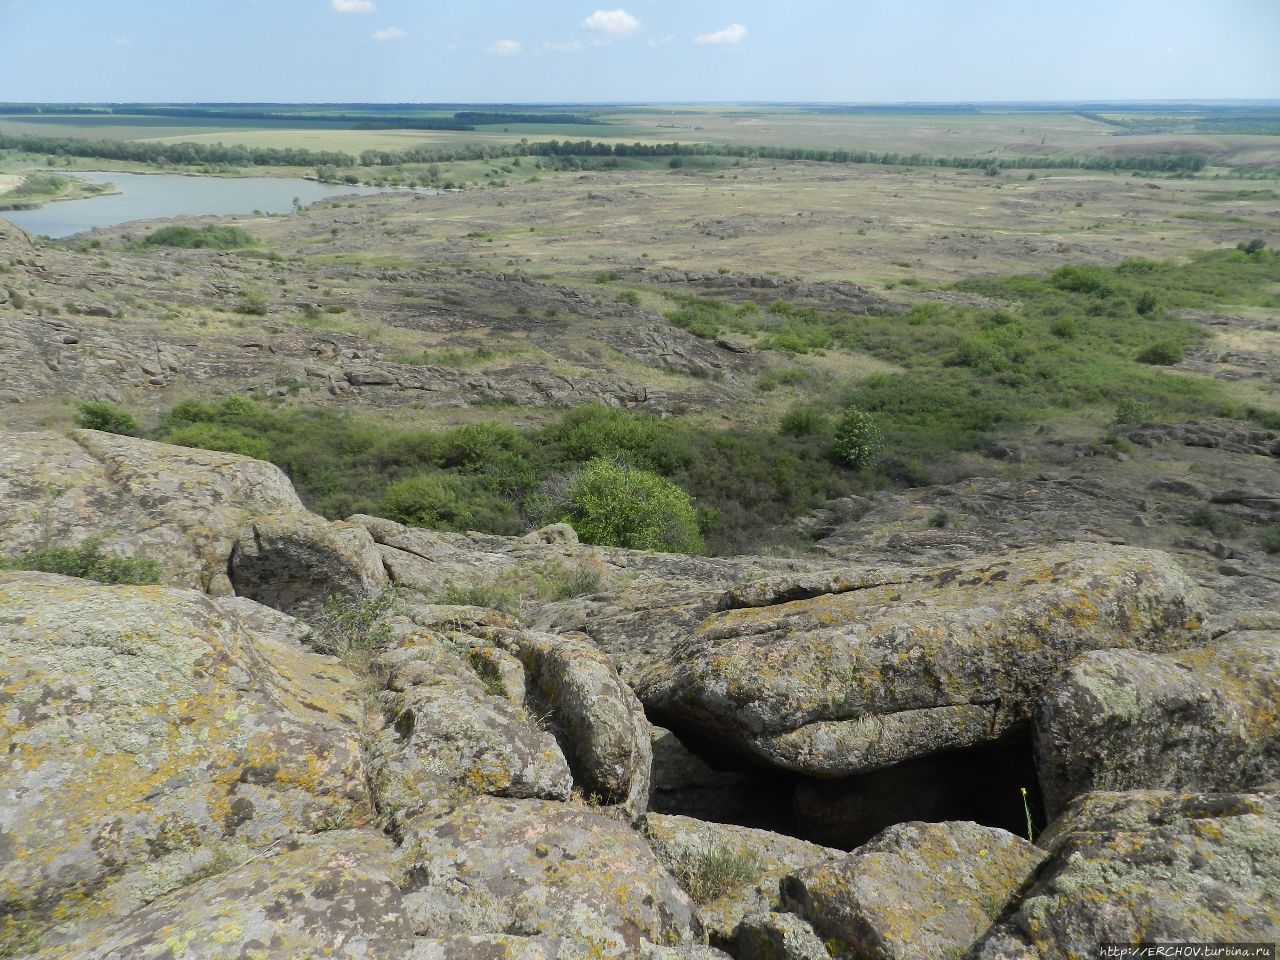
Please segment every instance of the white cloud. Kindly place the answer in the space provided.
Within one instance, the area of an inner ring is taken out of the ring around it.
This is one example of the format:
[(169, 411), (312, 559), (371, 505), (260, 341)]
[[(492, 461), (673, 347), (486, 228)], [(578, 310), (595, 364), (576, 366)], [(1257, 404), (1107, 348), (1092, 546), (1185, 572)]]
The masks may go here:
[(747, 28), (740, 24), (734, 24), (721, 30), (696, 36), (693, 42), (703, 45), (710, 45), (731, 46), (739, 44), (747, 38), (748, 34)]
[(619, 36), (623, 36), (634, 32), (640, 28), (641, 24), (639, 20), (623, 9), (615, 10), (597, 10), (583, 21), (582, 26), (588, 29)]
[(375, 41), (380, 42), (391, 42), (401, 40), (408, 37), (408, 33), (400, 27), (388, 27), (390, 28), (380, 29), (375, 31), (372, 36)]
[(522, 45), (518, 41), (507, 39), (504, 39), (493, 42), (488, 49), (489, 54), (496, 56), (514, 56), (520, 54), (522, 50)]
[(661, 37), (649, 40), (649, 46), (655, 48), (664, 46), (674, 41), (675, 37), (673, 34), (667, 34)]
[(376, 12), (377, 6), (375, 0), (331, 0), (331, 6), (333, 10), (339, 13), (349, 14), (350, 13), (360, 14)]
[(542, 45), (543, 52), (576, 52), (585, 49), (584, 44), (576, 40), (560, 43), (554, 42), (547, 42)]

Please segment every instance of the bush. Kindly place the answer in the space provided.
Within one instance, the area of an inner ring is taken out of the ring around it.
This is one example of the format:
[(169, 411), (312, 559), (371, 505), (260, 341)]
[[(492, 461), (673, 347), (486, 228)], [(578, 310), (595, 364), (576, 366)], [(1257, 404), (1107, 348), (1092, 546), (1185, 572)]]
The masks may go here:
[(175, 226), (163, 228), (149, 235), (144, 241), (145, 245), (195, 249), (206, 249), (227, 250), (253, 246), (256, 242), (254, 237), (242, 229), (231, 227), (209, 225), (197, 228), (182, 226)]
[(76, 425), (83, 428), (124, 435), (133, 435), (138, 429), (138, 424), (133, 415), (123, 409), (104, 401), (81, 401), (76, 404), (77, 412), (74, 418)]
[(1150, 346), (1138, 354), (1136, 358), (1139, 362), (1151, 365), (1170, 366), (1182, 362), (1184, 355), (1182, 346), (1174, 341), (1160, 341)]
[(1261, 531), (1258, 538), (1259, 546), (1268, 554), (1276, 554), (1280, 553), (1280, 524), (1272, 524)]
[(879, 459), (885, 448), (883, 436), (875, 418), (857, 407), (850, 407), (846, 411), (836, 429), (833, 452), (837, 460), (856, 469), (861, 469), (872, 465)]
[(440, 473), (424, 473), (405, 478), (389, 485), (384, 492), (381, 504), (383, 516), (411, 526), (441, 529), (460, 529), (472, 521), (474, 515), (461, 495), (456, 478)]
[(104, 555), (101, 549), (102, 539), (96, 536), (73, 548), (52, 548), (31, 552), (12, 559), (0, 559), (0, 569), (26, 570), (56, 574), (118, 585), (155, 585), (161, 582), (162, 569), (158, 561), (137, 557)]
[(758, 879), (763, 868), (755, 853), (746, 848), (734, 850), (722, 842), (715, 842), (690, 854), (689, 858), (678, 870), (678, 880), (696, 904), (706, 904), (734, 890)]
[(640, 294), (633, 290), (627, 290), (617, 294), (617, 300), (627, 305), (638, 308), (641, 304)]
[(1239, 534), (1243, 529), (1243, 522), (1235, 517), (1212, 510), (1208, 505), (1197, 508), (1187, 519), (1187, 525), (1202, 529), (1219, 536), (1229, 536)]
[(388, 618), (400, 609), (401, 603), (392, 587), (388, 587), (371, 598), (356, 598), (341, 594), (334, 594), (326, 598), (321, 613), (310, 618), (311, 630), (302, 640), (318, 652), (338, 657), (349, 667), (361, 667), (392, 638)]
[(779, 432), (784, 435), (798, 438), (812, 436), (820, 433), (826, 428), (827, 422), (826, 416), (814, 407), (805, 405), (797, 405), (790, 408), (781, 418), (779, 424)]
[(261, 316), (267, 315), (269, 307), (269, 301), (265, 291), (251, 283), (245, 283), (242, 289), (241, 298), (237, 306), (237, 312), (248, 315)]
[(700, 534), (697, 512), (689, 495), (674, 484), (656, 474), (604, 458), (590, 461), (567, 481), (560, 521), (570, 523), (583, 541), (596, 545), (697, 554), (705, 552), (705, 545)]
[(247, 436), (234, 428), (206, 422), (195, 422), (168, 432), (161, 437), (162, 441), (174, 445), (237, 454), (260, 460), (270, 460), (271, 450), (267, 442), (259, 438)]
[(1122, 397), (1117, 404), (1114, 424), (1137, 424), (1151, 422), (1153, 418), (1153, 414), (1149, 404), (1133, 397)]

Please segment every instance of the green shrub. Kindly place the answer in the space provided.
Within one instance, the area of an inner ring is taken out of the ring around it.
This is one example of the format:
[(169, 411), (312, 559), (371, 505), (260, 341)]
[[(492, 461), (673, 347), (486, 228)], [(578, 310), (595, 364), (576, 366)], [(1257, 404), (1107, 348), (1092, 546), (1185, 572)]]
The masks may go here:
[(383, 494), (381, 504), (383, 516), (411, 526), (441, 529), (458, 529), (472, 522), (473, 514), (460, 492), (460, 486), (456, 478), (442, 473), (422, 473), (402, 479), (388, 486)]
[(138, 429), (138, 423), (134, 416), (123, 409), (105, 401), (81, 401), (76, 404), (77, 411), (74, 418), (76, 425), (83, 428), (124, 435), (133, 435)]
[(520, 585), (509, 580), (487, 579), (458, 584), (451, 582), (447, 583), (438, 595), (438, 602), (449, 605), (486, 607), (519, 617), (524, 608), (524, 597)]
[(1122, 397), (1117, 404), (1114, 423), (1119, 424), (1139, 424), (1153, 421), (1153, 414), (1150, 404), (1133, 397)]
[(782, 435), (797, 437), (808, 437), (822, 433), (827, 425), (827, 416), (811, 405), (798, 404), (790, 408), (781, 418), (779, 422), (779, 431)]
[(583, 541), (596, 545), (697, 554), (705, 552), (705, 545), (700, 534), (697, 512), (689, 495), (674, 484), (659, 475), (604, 458), (591, 461), (570, 477), (566, 485), (559, 521), (570, 523)]
[(266, 293), (257, 285), (250, 283), (245, 283), (242, 288), (241, 297), (236, 309), (240, 313), (248, 315), (261, 316), (267, 315), (269, 308), (269, 300)]
[(1160, 307), (1160, 301), (1158, 296), (1154, 291), (1146, 290), (1139, 295), (1135, 302), (1135, 309), (1141, 316), (1149, 316), (1157, 313)]
[(885, 445), (882, 433), (874, 417), (860, 409), (851, 406), (845, 412), (836, 428), (833, 449), (836, 459), (857, 470), (873, 465), (883, 453)]
[(950, 526), (952, 522), (952, 518), (948, 512), (944, 510), (939, 510), (932, 514), (928, 519), (928, 527), (936, 529), (944, 529)]
[(107, 584), (138, 585), (152, 585), (161, 583), (162, 569), (157, 560), (127, 556), (107, 556), (102, 553), (102, 537), (94, 537), (74, 548), (51, 548), (30, 552), (16, 558), (0, 559), (0, 569), (25, 570), (58, 574), (101, 582)]
[(349, 667), (358, 668), (365, 666), (374, 654), (391, 640), (391, 628), (387, 619), (399, 611), (402, 605), (393, 587), (387, 587), (377, 595), (367, 598), (357, 598), (342, 594), (333, 594), (326, 598), (320, 613), (309, 617), (310, 631), (302, 640), (318, 652), (337, 657)]
[(1219, 536), (1230, 536), (1239, 534), (1243, 529), (1243, 523), (1237, 518), (1214, 510), (1207, 505), (1203, 505), (1195, 510), (1187, 519), (1187, 525), (1202, 529)]
[(200, 248), (222, 250), (235, 249), (252, 246), (257, 242), (253, 236), (240, 228), (208, 225), (199, 228), (180, 226), (165, 227), (150, 234), (144, 241), (145, 245), (195, 249)]
[(641, 304), (641, 298), (638, 292), (631, 290), (627, 290), (619, 293), (617, 296), (618, 301), (627, 305), (638, 308)]
[(1062, 339), (1069, 340), (1074, 340), (1079, 334), (1079, 327), (1075, 319), (1068, 317), (1058, 317), (1051, 321), (1049, 330), (1051, 334)]
[(1168, 366), (1180, 363), (1184, 358), (1184, 353), (1182, 345), (1174, 341), (1161, 341), (1147, 347), (1136, 356), (1138, 362), (1151, 365)]
[(1268, 554), (1275, 554), (1280, 553), (1280, 524), (1271, 524), (1260, 532), (1258, 538), (1258, 542), (1261, 549)]
[(683, 887), (696, 904), (707, 904), (738, 888), (754, 882), (759, 878), (763, 868), (755, 853), (747, 848), (733, 849), (723, 842), (715, 842), (691, 853), (677, 872), (677, 877)]
[(161, 440), (174, 445), (237, 454), (260, 460), (269, 460), (271, 453), (269, 445), (262, 439), (248, 436), (233, 428), (209, 422), (199, 422), (186, 425), (163, 434)]

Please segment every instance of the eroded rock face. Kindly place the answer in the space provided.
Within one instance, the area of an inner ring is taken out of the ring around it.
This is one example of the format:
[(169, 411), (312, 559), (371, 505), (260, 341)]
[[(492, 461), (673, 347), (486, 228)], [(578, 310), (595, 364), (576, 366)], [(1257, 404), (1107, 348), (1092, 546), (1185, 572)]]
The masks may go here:
[(965, 822), (929, 824), (914, 822), (897, 825), (842, 859), (802, 870), (782, 881), (783, 904), (808, 921), (836, 956), (888, 960), (899, 958), (963, 956), (1028, 880), (1045, 855), (1031, 843), (1004, 831)]
[(1054, 674), (1080, 653), (1098, 649), (1172, 650), (1204, 643), (1204, 600), (1167, 554), (1129, 548), (1075, 544), (923, 569), (874, 569), (771, 579), (728, 592), (722, 609), (637, 682), (637, 692), (653, 716), (677, 730), (687, 726), (773, 765), (812, 776), (835, 777), (886, 767), (913, 757), (995, 742), (1028, 722), (1035, 699)]
[(0, 741), (7, 747), (0, 751), (0, 911), (44, 923), (122, 915), (182, 884), (220, 857), (244, 859), (288, 833), (313, 831), (330, 822), (359, 822), (370, 817), (355, 715), (347, 700), (357, 682), (337, 661), (303, 651), (290, 638), (256, 632), (200, 593), (156, 587), (111, 587), (47, 574), (0, 573)]
[(49, 433), (9, 434), (0, 449), (0, 540), (5, 554), (15, 555), (52, 546), (76, 545), (94, 536), (101, 538), (104, 553), (141, 555), (161, 562), (165, 583), (205, 590), (226, 577), (228, 560), (240, 529), (249, 518), (277, 511), (305, 510), (285, 475), (274, 465), (235, 455), (173, 446), (93, 431), (77, 430), (68, 435)]
[(1255, 793), (1198, 794), (1151, 791), (1088, 794), (1079, 798), (1039, 841), (1051, 856), (1017, 910), (991, 930), (973, 956), (989, 960), (1031, 960), (1094, 956), (1103, 943), (1176, 942), (1276, 942), (1280, 931), (1280, 793), (1272, 790)]
[(644, 819), (642, 829), (657, 857), (670, 873), (688, 883), (690, 878), (709, 871), (716, 860), (728, 855), (740, 860), (743, 870), (732, 885), (700, 905), (701, 914), (712, 942), (723, 945), (732, 944), (738, 937), (738, 927), (747, 915), (771, 912), (779, 908), (779, 884), (784, 877), (803, 868), (831, 862), (844, 856), (843, 852), (767, 831), (722, 824), (713, 824), (681, 816), (664, 816), (650, 813)]
[(412, 929), (402, 909), (400, 890), (393, 882), (390, 844), (372, 831), (340, 831), (288, 843), (271, 854), (199, 882), (137, 910), (121, 922), (96, 931), (74, 943), (40, 953), (41, 960), (166, 960), (175, 956), (193, 960), (291, 960), (319, 956), (357, 960), (409, 956), (413, 945)]
[(559, 936), (589, 941), (603, 956), (638, 951), (644, 941), (664, 946), (702, 943), (702, 932), (694, 905), (653, 856), (643, 838), (625, 824), (588, 808), (539, 800), (514, 800), (479, 797), (438, 818), (424, 817), (407, 825), (397, 859), (402, 872), (406, 903), (419, 935), (430, 937), (502, 933), (526, 936)]
[(1118, 650), (1089, 653), (1072, 664), (1046, 694), (1037, 711), (1035, 731), (1040, 778), (1050, 815), (1057, 815), (1073, 797), (1089, 791), (1163, 788), (1223, 791), (1246, 789), (1280, 778), (1280, 631), (1236, 633), (1203, 648), (1163, 655)]
[(230, 560), (230, 576), (237, 593), (285, 612), (300, 616), (321, 609), (327, 596), (342, 594), (357, 598), (371, 597), (390, 583), (373, 539), (363, 527), (353, 523), (329, 522), (311, 513), (297, 511), (257, 517), (242, 528)]

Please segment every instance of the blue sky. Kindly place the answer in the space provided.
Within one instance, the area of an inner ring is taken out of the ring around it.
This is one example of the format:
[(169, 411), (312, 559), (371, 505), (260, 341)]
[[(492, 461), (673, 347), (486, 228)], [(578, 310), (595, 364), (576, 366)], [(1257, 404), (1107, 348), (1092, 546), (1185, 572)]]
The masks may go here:
[(0, 0), (0, 100), (531, 102), (808, 100), (873, 102), (983, 100), (1280, 98), (1280, 0), (824, 0), (628, 0), (621, 6), (564, 0)]

